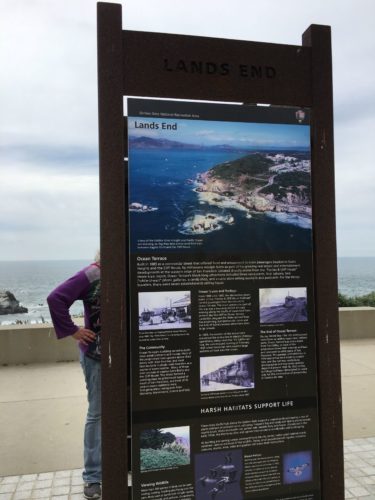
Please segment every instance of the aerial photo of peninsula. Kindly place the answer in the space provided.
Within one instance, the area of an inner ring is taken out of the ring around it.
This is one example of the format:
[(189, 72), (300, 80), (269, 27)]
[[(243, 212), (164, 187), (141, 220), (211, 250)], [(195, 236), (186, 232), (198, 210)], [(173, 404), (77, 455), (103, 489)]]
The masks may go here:
[(153, 250), (206, 251), (219, 252), (308, 251), (311, 247), (311, 184), (310, 129), (308, 125), (295, 124), (216, 121), (185, 119), (130, 117), (128, 122), (129, 140), (129, 203), (131, 243), (132, 251)]

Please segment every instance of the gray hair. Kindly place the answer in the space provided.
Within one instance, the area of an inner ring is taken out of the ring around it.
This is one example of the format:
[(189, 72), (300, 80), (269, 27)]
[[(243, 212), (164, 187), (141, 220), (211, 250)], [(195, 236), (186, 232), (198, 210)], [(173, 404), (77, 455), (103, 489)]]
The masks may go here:
[(97, 250), (95, 257), (95, 262), (99, 264), (100, 264), (100, 250), (101, 249)]

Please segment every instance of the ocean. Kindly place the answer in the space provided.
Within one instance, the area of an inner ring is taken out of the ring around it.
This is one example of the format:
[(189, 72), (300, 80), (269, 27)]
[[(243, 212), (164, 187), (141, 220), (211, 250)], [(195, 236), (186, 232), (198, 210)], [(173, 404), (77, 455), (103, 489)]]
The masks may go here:
[[(68, 261), (14, 261), (10, 262), (0, 261), (0, 290), (7, 290), (13, 293), (21, 305), (28, 308), (28, 313), (7, 315), (0, 315), (0, 324), (11, 324), (17, 321), (36, 323), (51, 322), (51, 319), (47, 303), (46, 298), (51, 291), (62, 282), (90, 263), (89, 261), (79, 260), (70, 260)], [(82, 303), (78, 302), (71, 307), (71, 315), (83, 315), (83, 309)]]
[[(91, 262), (82, 260), (72, 260), (70, 261), (32, 261), (10, 262), (0, 261), (0, 290), (10, 290), (21, 304), (29, 309), (29, 313), (21, 314), (0, 316), (0, 324), (9, 324), (14, 323), (18, 320), (31, 323), (39, 323), (51, 321), (46, 299), (47, 295), (60, 283)], [(375, 291), (375, 257), (344, 257), (338, 259), (339, 291), (348, 296), (363, 295)], [(82, 303), (78, 302), (70, 309), (73, 315), (83, 314)]]
[(361, 296), (375, 291), (375, 257), (338, 257), (338, 281), (339, 291), (345, 295), (350, 296)]

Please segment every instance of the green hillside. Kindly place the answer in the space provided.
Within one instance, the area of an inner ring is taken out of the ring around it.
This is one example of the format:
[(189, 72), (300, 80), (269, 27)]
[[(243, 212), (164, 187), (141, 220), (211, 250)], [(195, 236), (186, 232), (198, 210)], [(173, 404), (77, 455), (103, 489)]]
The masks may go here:
[(166, 449), (153, 449), (141, 449), (140, 452), (141, 470), (148, 470), (152, 469), (172, 467), (184, 465), (188, 465), (190, 462), (190, 458), (187, 454), (183, 454), (179, 452), (175, 451), (170, 451)]
[(311, 192), (310, 194), (311, 185), (310, 174), (302, 171), (294, 171), (292, 172), (286, 172), (276, 175), (273, 181), (273, 184), (262, 189), (260, 193), (267, 194), (272, 193), (276, 200), (281, 200), (290, 192), (302, 198), (306, 202), (311, 203)]
[(210, 170), (211, 175), (219, 179), (226, 181), (235, 182), (242, 176), (247, 176), (251, 177), (255, 176), (262, 179), (267, 180), (269, 176), (269, 169), (273, 164), (272, 160), (268, 159), (264, 155), (255, 153), (257, 154), (250, 154), (236, 160), (217, 165)]

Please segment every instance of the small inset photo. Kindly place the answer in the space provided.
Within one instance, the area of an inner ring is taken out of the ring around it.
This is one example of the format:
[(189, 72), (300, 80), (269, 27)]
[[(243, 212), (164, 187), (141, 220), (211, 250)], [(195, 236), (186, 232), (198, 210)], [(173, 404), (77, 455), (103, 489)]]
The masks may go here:
[(260, 289), (259, 292), (260, 316), (260, 324), (271, 323), (302, 322), (308, 321), (307, 312), (307, 291), (306, 287), (296, 287), (294, 288), (274, 288)]
[(241, 355), (231, 355), (203, 357), (200, 358), (200, 388), (201, 392), (221, 391), (252, 389), (255, 387), (254, 378), (254, 354), (243, 354)]
[(241, 450), (221, 450), (223, 451), (202, 453), (195, 455), (195, 488), (196, 492), (195, 497), (196, 500), (243, 500), (243, 495), (241, 489), (241, 478), (243, 470), (243, 459)]
[(190, 426), (182, 426), (181, 427), (161, 428), (156, 428), (144, 430), (140, 433), (140, 468), (142, 472), (148, 470), (173, 468), (190, 464)]
[(283, 484), (291, 484), (305, 482), (313, 480), (312, 455), (312, 451), (303, 451), (291, 453), (287, 453), (283, 455)]
[(170, 291), (166, 292), (141, 292), (138, 294), (139, 314), (139, 330), (153, 330), (168, 329), (191, 328), (191, 295), (190, 291)]

